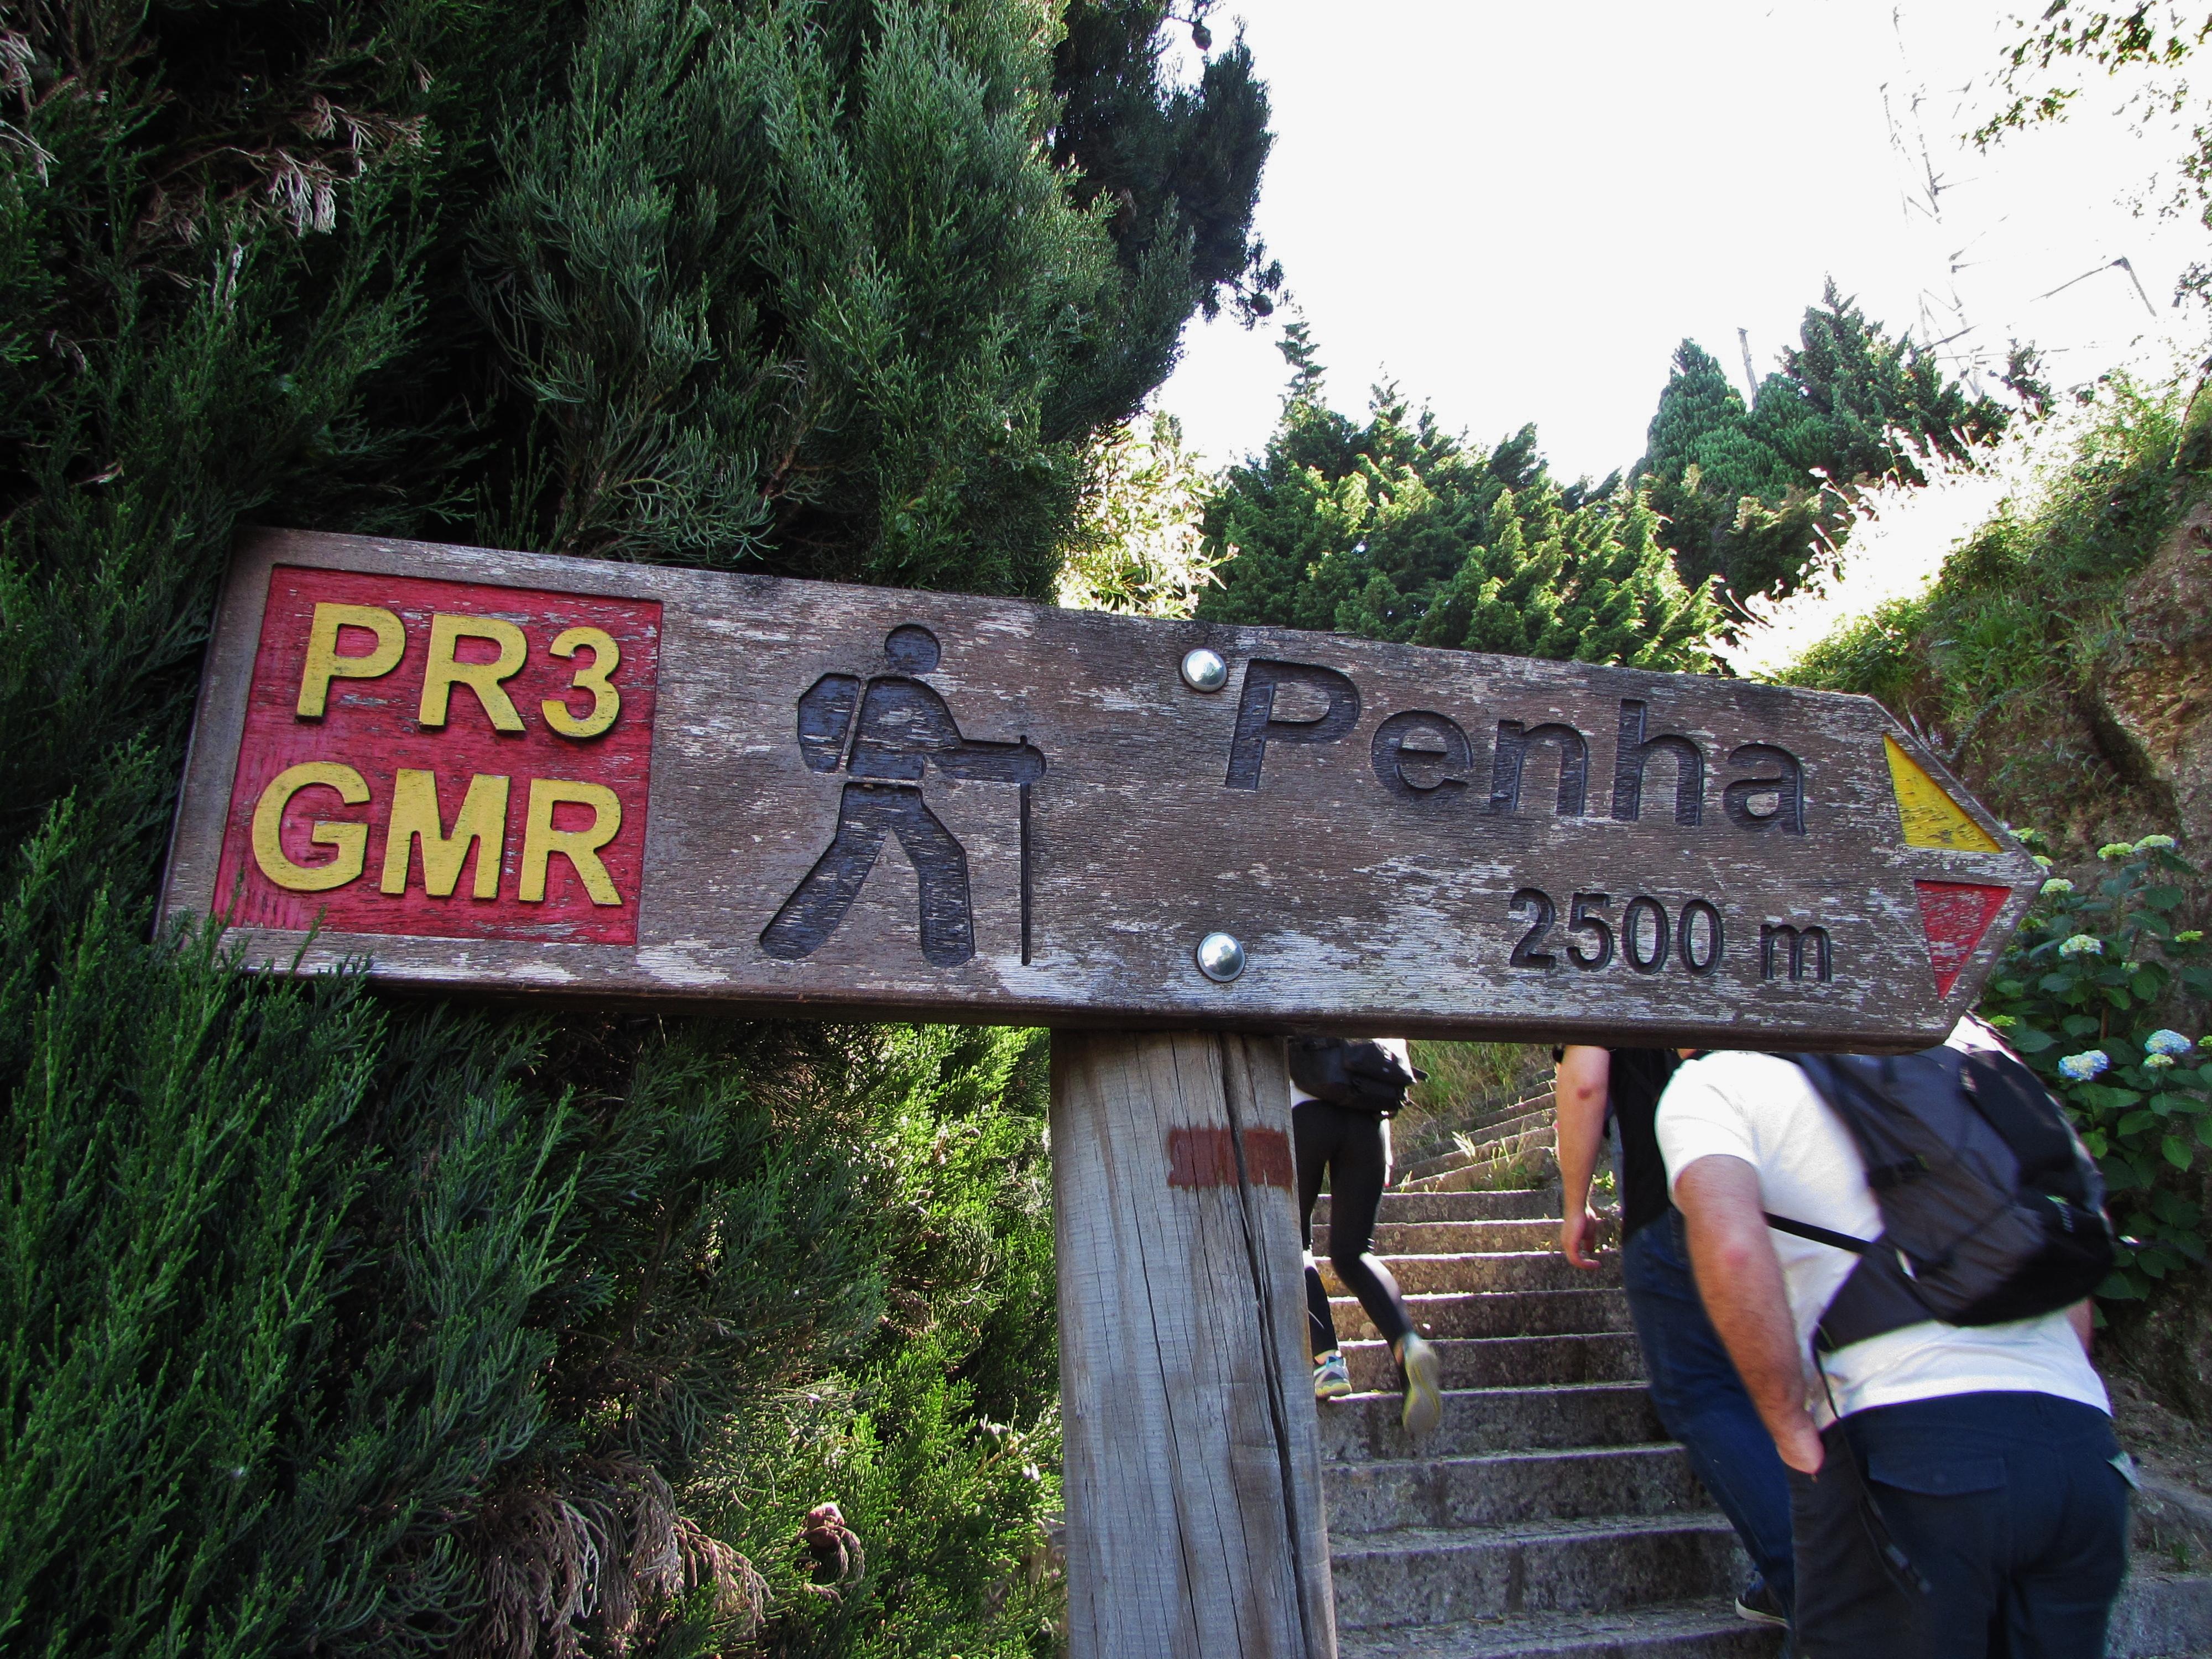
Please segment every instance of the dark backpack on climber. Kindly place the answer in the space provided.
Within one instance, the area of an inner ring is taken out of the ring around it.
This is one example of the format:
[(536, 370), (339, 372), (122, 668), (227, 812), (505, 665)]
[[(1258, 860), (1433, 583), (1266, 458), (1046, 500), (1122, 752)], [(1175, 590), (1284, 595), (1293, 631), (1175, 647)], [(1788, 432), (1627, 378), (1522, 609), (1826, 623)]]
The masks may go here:
[(1930, 1319), (1956, 1326), (1989, 1326), (2059, 1310), (2088, 1296), (2112, 1270), (2115, 1250), (2101, 1174), (2042, 1082), (2009, 1052), (1943, 1047), (1901, 1056), (1790, 1054), (1849, 1130), (1863, 1155), (1884, 1230), (1870, 1242), (1768, 1212), (1768, 1224), (1785, 1232), (1856, 1253), (1861, 1259), (1824, 1311), (1815, 1345), (1826, 1352)]
[(1396, 1055), (1375, 1041), (1327, 1037), (1292, 1037), (1289, 1042), (1288, 1064), (1291, 1081), (1315, 1098), (1347, 1109), (1390, 1119), (1402, 1108), (1407, 1091), (1428, 1074), (1416, 1068), (1409, 1069)]

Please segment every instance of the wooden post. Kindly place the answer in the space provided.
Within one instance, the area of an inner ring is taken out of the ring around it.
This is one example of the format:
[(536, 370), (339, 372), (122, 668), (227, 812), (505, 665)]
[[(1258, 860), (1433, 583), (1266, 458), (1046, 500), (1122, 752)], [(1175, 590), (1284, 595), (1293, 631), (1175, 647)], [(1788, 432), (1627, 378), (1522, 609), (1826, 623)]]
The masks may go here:
[(1314, 1408), (1310, 1398), (1285, 1056), (1280, 1039), (1205, 1033), (1060, 1033), (1054, 1036), (1051, 1120), (1058, 1259), (1071, 1659), (1333, 1659), (1336, 1649)]

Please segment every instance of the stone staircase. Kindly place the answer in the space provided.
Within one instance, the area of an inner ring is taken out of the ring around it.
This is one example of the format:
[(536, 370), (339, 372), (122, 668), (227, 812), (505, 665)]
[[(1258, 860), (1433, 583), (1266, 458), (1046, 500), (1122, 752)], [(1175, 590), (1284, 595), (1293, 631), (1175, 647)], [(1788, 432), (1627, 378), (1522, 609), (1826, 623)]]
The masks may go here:
[[(1446, 1392), (1441, 1428), (1417, 1445), (1399, 1427), (1400, 1397), (1389, 1352), (1326, 1264), (1328, 1198), (1316, 1212), (1315, 1243), (1357, 1394), (1318, 1410), (1341, 1659), (1768, 1659), (1784, 1651), (1781, 1632), (1737, 1618), (1731, 1603), (1751, 1571), (1729, 1526), (1699, 1487), (1680, 1447), (1667, 1441), (1649, 1403), (1613, 1251), (1595, 1274), (1575, 1271), (1558, 1255), (1559, 1198), (1549, 1097), (1498, 1106), (1471, 1133), (1474, 1149), (1415, 1165), (1382, 1200), (1376, 1247), (1399, 1280), (1417, 1326), (1438, 1346)], [(2115, 1613), (2111, 1659), (2185, 1659), (2212, 1653), (2212, 1579), (2137, 1573)]]
[(1320, 1411), (1320, 1433), (1343, 1659), (1475, 1659), (1476, 1656), (1605, 1659), (1778, 1655), (1779, 1633), (1738, 1620), (1730, 1602), (1750, 1571), (1727, 1522), (1704, 1497), (1680, 1448), (1668, 1443), (1650, 1409), (1614, 1260), (1595, 1275), (1573, 1270), (1556, 1253), (1559, 1209), (1548, 1097), (1504, 1105), (1476, 1127), (1477, 1150), (1416, 1165), (1383, 1200), (1376, 1246), (1398, 1279), (1417, 1324), (1439, 1346), (1446, 1391), (1441, 1428), (1417, 1446), (1398, 1427), (1400, 1401), (1389, 1352), (1326, 1265), (1325, 1207), (1316, 1212), (1316, 1242), (1357, 1394)]

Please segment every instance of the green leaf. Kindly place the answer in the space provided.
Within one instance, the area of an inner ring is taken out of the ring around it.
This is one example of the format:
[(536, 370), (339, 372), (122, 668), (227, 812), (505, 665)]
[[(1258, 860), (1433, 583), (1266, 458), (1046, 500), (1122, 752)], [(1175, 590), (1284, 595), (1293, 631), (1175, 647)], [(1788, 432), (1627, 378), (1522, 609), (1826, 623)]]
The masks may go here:
[(2212, 1115), (2198, 1117), (2196, 1127), (2196, 1134), (2200, 1142), (2208, 1146), (2212, 1146)]
[(2178, 908), (2184, 902), (2185, 895), (2182, 887), (2166, 884), (2158, 884), (2148, 888), (2142, 896), (2144, 902), (2154, 909), (2164, 911)]
[(2107, 1300), (2141, 1300), (2144, 1293), (2125, 1272), (2116, 1272), (2100, 1285), (2095, 1292), (2097, 1298)]
[(2053, 994), (2063, 994), (2074, 988), (2075, 981), (2073, 974), (2063, 972), (2055, 972), (2045, 975), (2039, 981), (2041, 989)]
[(2078, 1037), (2091, 1035), (2098, 1030), (2100, 1022), (2094, 1018), (2085, 1015), (2076, 1014), (2068, 1016), (2061, 1021), (2061, 1028), (2069, 1037)]
[(2193, 1158), (2193, 1150), (2185, 1140), (2178, 1136), (2169, 1135), (2164, 1139), (2162, 1148), (2166, 1161), (2178, 1170), (2186, 1170), (2191, 1167)]
[(2131, 1137), (2156, 1124), (2158, 1120), (2154, 1113), (2146, 1110), (2138, 1110), (2124, 1115), (2118, 1127), (2118, 1131), (2121, 1135)]
[(2154, 1001), (2163, 990), (2162, 975), (2154, 969), (2143, 969), (2135, 973), (2130, 983), (2136, 998), (2146, 1003)]
[(2006, 1035), (2011, 1044), (2017, 1051), (2024, 1054), (2039, 1054), (2054, 1046), (2056, 1039), (2047, 1033), (2031, 1026), (2021, 1025), (2010, 1029)]

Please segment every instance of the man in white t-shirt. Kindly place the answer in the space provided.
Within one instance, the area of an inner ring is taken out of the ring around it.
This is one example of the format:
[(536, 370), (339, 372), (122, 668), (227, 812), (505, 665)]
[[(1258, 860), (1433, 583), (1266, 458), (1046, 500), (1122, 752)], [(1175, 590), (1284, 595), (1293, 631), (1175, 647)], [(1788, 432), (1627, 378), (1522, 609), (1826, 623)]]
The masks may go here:
[[(2107, 1613), (2124, 1568), (2129, 1468), (2112, 1435), (2106, 1393), (2087, 1357), (2087, 1306), (2006, 1324), (1966, 1328), (1928, 1321), (1811, 1358), (1816, 1326), (1859, 1256), (1768, 1227), (1766, 1212), (1866, 1240), (1882, 1233), (1879, 1208), (1851, 1134), (1795, 1063), (1765, 1054), (1713, 1053), (1678, 1070), (1661, 1102), (1656, 1129), (1674, 1203), (1685, 1215), (1694, 1274), (1711, 1318), (1790, 1472), (1796, 1572), (1796, 1652), (1806, 1659), (1974, 1659), (1987, 1653), (2043, 1659), (2101, 1659)], [(1986, 1030), (1962, 1022), (1950, 1047), (1996, 1046)]]

